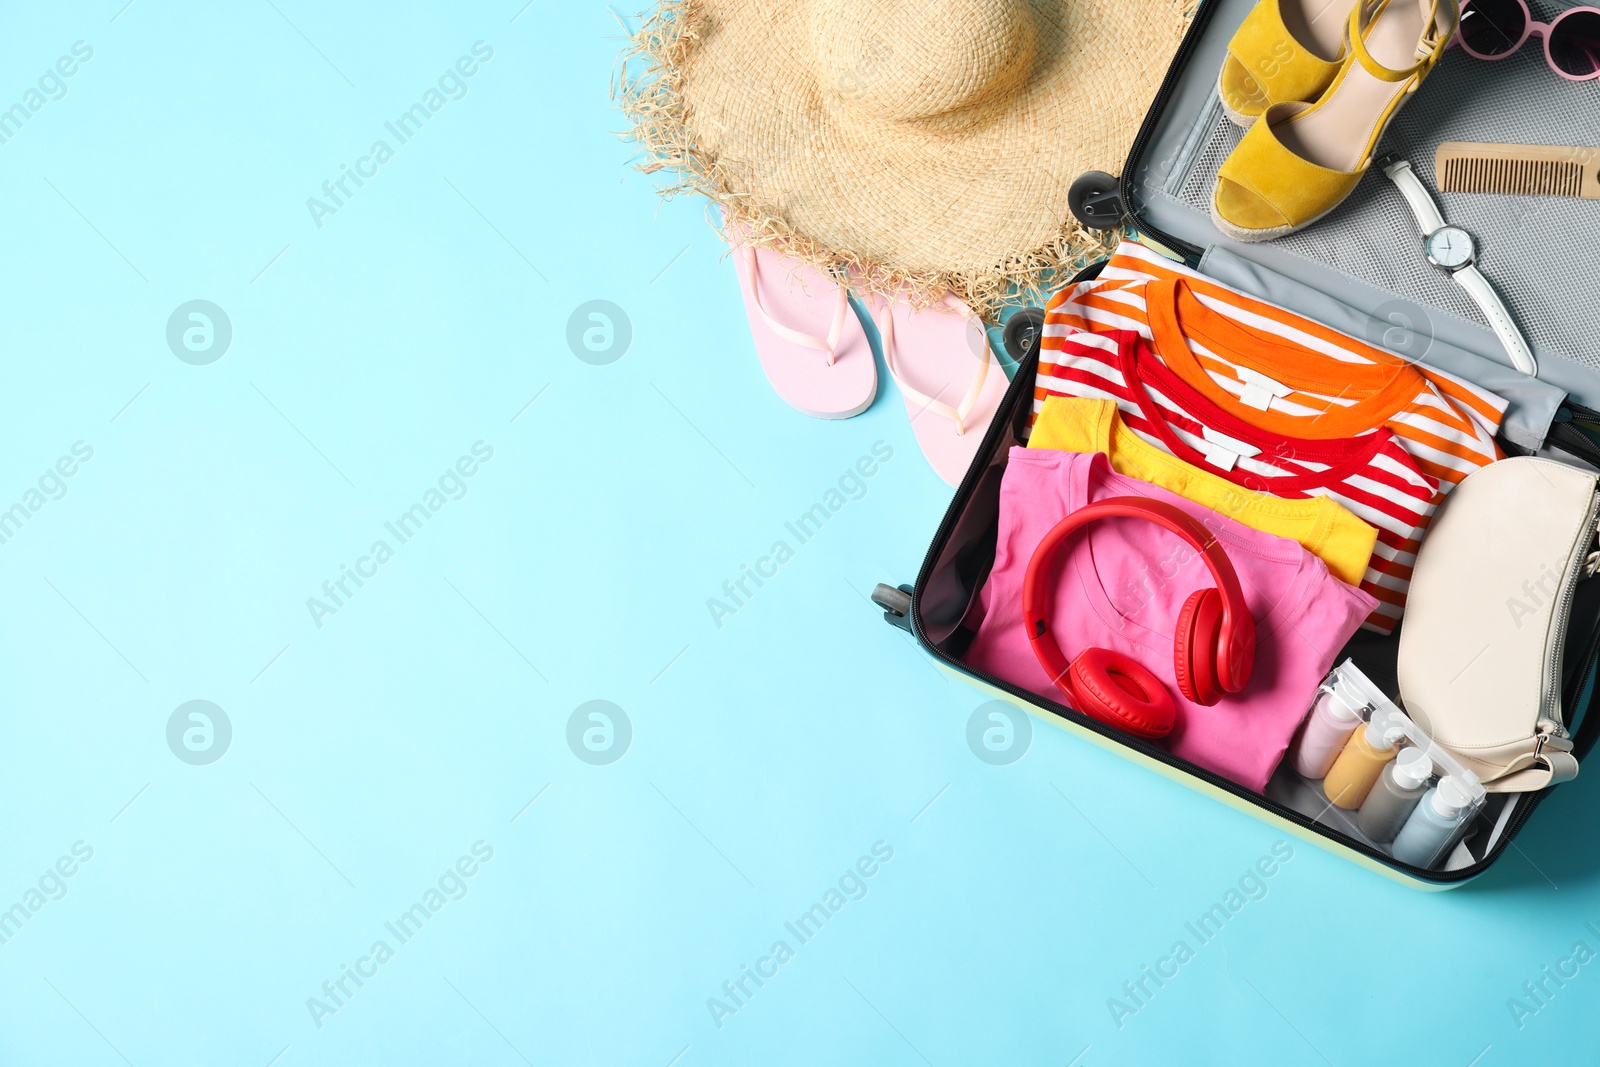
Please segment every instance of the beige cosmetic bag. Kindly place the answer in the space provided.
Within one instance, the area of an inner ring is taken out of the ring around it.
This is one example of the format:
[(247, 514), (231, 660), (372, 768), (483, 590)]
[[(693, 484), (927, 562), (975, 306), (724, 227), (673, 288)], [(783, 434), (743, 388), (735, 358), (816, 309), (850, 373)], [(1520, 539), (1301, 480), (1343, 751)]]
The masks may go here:
[(1402, 701), (1413, 718), (1480, 777), (1489, 792), (1528, 792), (1575, 778), (1578, 768), (1562, 712), (1562, 653), (1576, 584), (1600, 568), (1600, 553), (1594, 552), (1600, 505), (1596, 475), (1559, 462), (1537, 458), (1510, 458), (1492, 464), (1466, 477), (1441, 504), (1417, 556), (1399, 645), (1398, 676)]

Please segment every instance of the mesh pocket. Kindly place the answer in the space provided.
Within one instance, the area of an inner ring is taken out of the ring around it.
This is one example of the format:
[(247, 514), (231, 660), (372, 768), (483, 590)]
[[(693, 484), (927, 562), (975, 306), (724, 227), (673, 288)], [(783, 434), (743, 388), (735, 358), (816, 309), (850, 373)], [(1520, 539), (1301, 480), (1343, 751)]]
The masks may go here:
[[(1477, 237), (1482, 271), (1492, 281), (1533, 343), (1591, 368), (1600, 369), (1600, 302), (1591, 294), (1600, 239), (1600, 201), (1487, 194), (1435, 194), (1446, 218)], [(1429, 188), (1434, 189), (1434, 151), (1445, 140), (1588, 146), (1600, 146), (1600, 84), (1559, 79), (1546, 67), (1537, 41), (1507, 60), (1485, 64), (1452, 49), (1389, 129), (1383, 146), (1406, 157)], [(1424, 259), (1414, 217), (1388, 179), (1374, 170), (1339, 209), (1307, 230), (1277, 240), (1275, 246), (1426, 306), (1487, 325), (1481, 312), (1467, 294)], [(1196, 211), (1207, 214), (1216, 173), (1243, 133), (1219, 113), (1177, 196)]]

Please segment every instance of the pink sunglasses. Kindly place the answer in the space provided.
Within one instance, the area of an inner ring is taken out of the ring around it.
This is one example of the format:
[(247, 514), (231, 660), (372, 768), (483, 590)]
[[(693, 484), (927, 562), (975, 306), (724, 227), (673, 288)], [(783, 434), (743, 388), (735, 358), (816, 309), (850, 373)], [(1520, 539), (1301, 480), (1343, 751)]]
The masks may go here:
[(1580, 7), (1567, 10), (1550, 23), (1542, 23), (1535, 20), (1525, 0), (1468, 0), (1462, 5), (1461, 20), (1453, 41), (1475, 58), (1489, 62), (1504, 59), (1517, 51), (1533, 36), (1542, 36), (1546, 61), (1554, 72), (1567, 80), (1584, 81), (1600, 78), (1600, 8)]

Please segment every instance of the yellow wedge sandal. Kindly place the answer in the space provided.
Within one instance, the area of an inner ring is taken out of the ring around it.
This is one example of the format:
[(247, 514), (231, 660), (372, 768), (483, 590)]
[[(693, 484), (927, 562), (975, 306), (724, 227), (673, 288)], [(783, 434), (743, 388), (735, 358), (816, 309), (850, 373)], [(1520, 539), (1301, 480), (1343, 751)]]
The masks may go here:
[(1240, 242), (1263, 242), (1303, 229), (1334, 210), (1360, 182), (1388, 125), (1442, 55), (1459, 19), (1458, 0), (1361, 0), (1351, 13), (1345, 39), (1350, 51), (1330, 86), (1315, 103), (1289, 102), (1273, 104), (1249, 130), (1219, 170), (1211, 210), (1212, 221), (1224, 235)]
[(1232, 37), (1218, 80), (1219, 99), (1228, 119), (1246, 128), (1274, 103), (1315, 100), (1334, 80), (1346, 55), (1344, 33), (1355, 0), (1259, 0)]

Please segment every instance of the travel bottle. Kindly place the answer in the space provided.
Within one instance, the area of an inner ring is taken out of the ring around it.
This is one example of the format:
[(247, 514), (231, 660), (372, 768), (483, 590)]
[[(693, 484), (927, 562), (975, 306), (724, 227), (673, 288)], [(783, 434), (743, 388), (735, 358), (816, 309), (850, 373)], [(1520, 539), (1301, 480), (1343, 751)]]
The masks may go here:
[(1396, 756), (1396, 747), (1405, 734), (1399, 726), (1388, 726), (1386, 718), (1374, 718), (1365, 728), (1355, 732), (1333, 764), (1324, 781), (1324, 789), (1332, 805), (1348, 810), (1355, 810), (1362, 804), (1385, 765)]
[(1427, 869), (1434, 868), (1456, 836), (1473, 814), (1469, 795), (1459, 780), (1453, 776), (1444, 776), (1436, 786), (1429, 790), (1417, 805), (1394, 841), (1393, 852), (1395, 858), (1410, 865)]
[(1420, 748), (1406, 747), (1382, 771), (1359, 810), (1356, 821), (1361, 832), (1374, 842), (1386, 844), (1393, 841), (1427, 789), (1427, 783), (1433, 772), (1432, 760)]
[(1296, 741), (1291, 757), (1291, 767), (1306, 779), (1321, 779), (1325, 777), (1352, 733), (1361, 724), (1360, 711), (1350, 707), (1329, 687), (1320, 691)]

